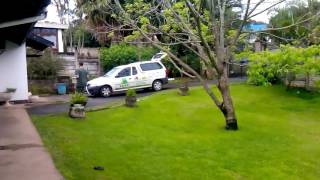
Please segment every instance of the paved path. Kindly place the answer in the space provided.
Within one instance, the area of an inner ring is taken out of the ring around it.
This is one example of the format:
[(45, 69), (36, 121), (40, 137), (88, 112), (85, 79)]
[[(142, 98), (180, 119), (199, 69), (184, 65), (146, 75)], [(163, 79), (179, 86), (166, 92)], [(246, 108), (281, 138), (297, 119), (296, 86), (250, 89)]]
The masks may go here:
[[(57, 104), (51, 104), (36, 106), (28, 108), (28, 113), (34, 115), (39, 115), (54, 114), (63, 113), (68, 111), (69, 105), (68, 103), (61, 103)], [(107, 98), (97, 97), (92, 97), (88, 99), (88, 102), (87, 107), (93, 107), (106, 105), (113, 102), (118, 101), (124, 101), (125, 97), (124, 93), (115, 95), (112, 96)], [(148, 96), (154, 93), (153, 91), (149, 90), (142, 90), (137, 92), (138, 97), (141, 97)], [(164, 90), (173, 89), (177, 88), (180, 85), (176, 83), (170, 83), (166, 85), (165, 84)], [(242, 82), (246, 80), (245, 78), (230, 78), (230, 82), (232, 83), (237, 82)], [(191, 86), (198, 86), (201, 84), (200, 83), (196, 81), (188, 83)], [(67, 96), (65, 96), (61, 98), (60, 99), (66, 99), (70, 98)], [(208, 83), (212, 84), (216, 83), (216, 81), (211, 81)], [(59, 99), (59, 97), (54, 98)]]
[(50, 156), (43, 145), (43, 144), (25, 109), (21, 108), (13, 107), (8, 108), (0, 107), (0, 180), (5, 180), (62, 180), (63, 178), (56, 169)]

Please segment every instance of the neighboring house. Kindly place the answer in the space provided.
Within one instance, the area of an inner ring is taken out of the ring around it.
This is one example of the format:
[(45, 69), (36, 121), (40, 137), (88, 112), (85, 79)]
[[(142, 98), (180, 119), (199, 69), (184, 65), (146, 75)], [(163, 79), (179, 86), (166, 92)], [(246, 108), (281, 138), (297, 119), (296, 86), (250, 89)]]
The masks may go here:
[(261, 51), (266, 50), (267, 46), (267, 44), (269, 40), (267, 36), (262, 36), (260, 32), (259, 34), (259, 31), (265, 30), (268, 28), (268, 24), (261, 22), (250, 22), (244, 27), (244, 31), (250, 32), (252, 33), (249, 33), (248, 39), (247, 39), (250, 44), (253, 44), (255, 51)]
[(95, 77), (100, 75), (100, 62), (98, 56), (98, 48), (83, 48), (77, 49), (65, 48), (63, 40), (65, 35), (64, 31), (68, 30), (68, 25), (45, 21), (38, 21), (32, 29), (32, 33), (45, 39), (52, 42), (54, 45), (50, 48), (59, 57), (62, 62), (63, 68), (58, 74), (58, 79), (71, 79), (74, 84), (76, 81), (75, 75), (75, 71), (78, 67), (79, 62), (84, 62), (84, 67), (89, 71), (90, 76)]
[[(63, 61), (63, 70), (59, 72), (60, 77), (61, 76), (67, 76), (72, 78), (73, 79), (73, 83), (75, 83), (75, 70), (77, 69), (80, 62), (84, 63), (84, 67), (88, 72), (91, 77), (96, 77), (101, 75), (100, 61), (99, 56), (99, 49), (97, 48), (82, 48), (80, 49), (79, 49), (75, 52), (71, 53), (59, 54), (59, 56)], [(71, 49), (68, 50), (72, 51)]]
[(60, 53), (64, 53), (63, 33), (63, 31), (64, 31), (68, 29), (68, 25), (55, 23), (53, 22), (52, 22), (41, 21), (36, 23), (32, 31), (32, 33), (42, 37), (43, 38), (52, 42), (55, 44), (51, 47), (53, 51)]
[(50, 4), (50, 0), (25, 0), (23, 1), (13, 0), (1, 2), (0, 11), (0, 92), (4, 92), (8, 88), (14, 88), (17, 90), (13, 95), (12, 101), (24, 101), (28, 100), (27, 66), (26, 61), (26, 45), (41, 51), (48, 46), (50, 46), (50, 42), (47, 41), (30, 33), (30, 29), (34, 26), (35, 22), (45, 19), (46, 15), (46, 7)]

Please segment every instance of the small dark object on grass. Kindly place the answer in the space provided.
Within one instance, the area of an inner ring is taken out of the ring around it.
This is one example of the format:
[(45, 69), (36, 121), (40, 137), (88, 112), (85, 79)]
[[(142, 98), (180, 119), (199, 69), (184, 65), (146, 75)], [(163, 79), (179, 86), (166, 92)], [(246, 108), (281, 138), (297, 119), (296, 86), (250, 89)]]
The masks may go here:
[(189, 86), (188, 81), (183, 81), (185, 82), (182, 82), (179, 88), (180, 92), (180, 95), (183, 96), (187, 96), (189, 93)]
[(100, 166), (96, 166), (92, 169), (97, 170), (104, 170), (104, 167)]

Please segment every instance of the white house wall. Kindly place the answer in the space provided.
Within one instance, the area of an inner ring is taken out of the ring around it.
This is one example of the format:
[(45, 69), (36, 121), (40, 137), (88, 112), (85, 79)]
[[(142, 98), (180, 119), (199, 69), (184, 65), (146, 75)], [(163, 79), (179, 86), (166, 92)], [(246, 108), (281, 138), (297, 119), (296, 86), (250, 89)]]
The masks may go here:
[(6, 46), (6, 50), (1, 54), (0, 55), (0, 92), (4, 92), (8, 88), (16, 88), (16, 91), (13, 96), (12, 100), (27, 100), (28, 98), (28, 85), (27, 75), (26, 52), (26, 48), (25, 43), (20, 46), (14, 44), (7, 41)]

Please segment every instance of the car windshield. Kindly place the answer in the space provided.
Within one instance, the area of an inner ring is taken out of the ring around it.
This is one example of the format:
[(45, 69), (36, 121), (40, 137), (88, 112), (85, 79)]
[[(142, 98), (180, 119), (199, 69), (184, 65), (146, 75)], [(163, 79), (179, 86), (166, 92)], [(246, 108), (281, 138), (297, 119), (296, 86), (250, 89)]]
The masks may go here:
[(112, 69), (105, 74), (104, 77), (112, 77), (114, 74), (115, 76), (115, 74), (118, 70), (120, 68), (114, 68)]

